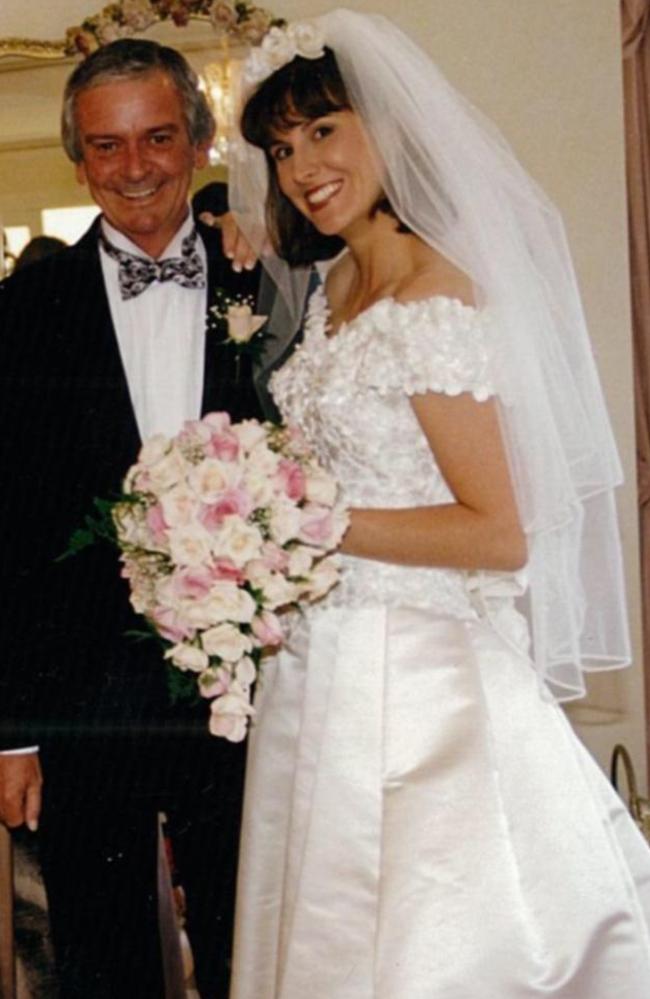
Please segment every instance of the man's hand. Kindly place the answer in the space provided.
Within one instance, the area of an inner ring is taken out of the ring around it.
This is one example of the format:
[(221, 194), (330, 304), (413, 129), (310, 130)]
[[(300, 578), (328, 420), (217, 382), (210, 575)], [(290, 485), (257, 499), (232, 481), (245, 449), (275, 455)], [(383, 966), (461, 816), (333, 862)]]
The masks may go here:
[(41, 794), (42, 778), (38, 754), (36, 751), (27, 753), (0, 755), (0, 820), (9, 827), (16, 827), (25, 823), (32, 832), (37, 829), (41, 806)]
[(225, 256), (232, 261), (233, 270), (239, 273), (244, 269), (252, 270), (257, 262), (257, 255), (239, 228), (233, 214), (229, 212), (222, 215), (215, 215), (208, 211), (203, 211), (198, 218), (206, 225), (220, 229), (222, 236), (222, 245)]

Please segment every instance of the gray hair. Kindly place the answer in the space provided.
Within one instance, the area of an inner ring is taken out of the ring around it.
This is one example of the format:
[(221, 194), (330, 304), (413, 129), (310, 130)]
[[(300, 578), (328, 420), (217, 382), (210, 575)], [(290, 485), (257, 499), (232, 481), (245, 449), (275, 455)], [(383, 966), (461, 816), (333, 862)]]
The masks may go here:
[(198, 89), (198, 77), (183, 56), (173, 48), (161, 45), (151, 40), (135, 39), (120, 39), (96, 50), (75, 68), (68, 80), (64, 91), (61, 128), (63, 146), (69, 158), (75, 163), (82, 162), (83, 156), (76, 120), (75, 107), (77, 96), (84, 90), (113, 80), (137, 78), (158, 70), (166, 73), (175, 85), (181, 99), (190, 142), (195, 146), (210, 140), (215, 130), (215, 121), (204, 93)]

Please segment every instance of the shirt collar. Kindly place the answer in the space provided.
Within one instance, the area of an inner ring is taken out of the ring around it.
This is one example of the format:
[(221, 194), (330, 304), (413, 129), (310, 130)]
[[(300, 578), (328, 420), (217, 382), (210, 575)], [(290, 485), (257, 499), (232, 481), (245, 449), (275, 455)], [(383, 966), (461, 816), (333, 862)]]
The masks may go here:
[[(110, 224), (102, 214), (100, 224), (103, 232), (107, 240), (117, 248), (147, 259), (153, 259), (125, 235)], [(194, 219), (188, 204), (188, 214), (172, 239), (160, 255), (159, 259), (175, 256), (180, 256), (182, 248), (182, 242), (192, 231), (195, 226)]]

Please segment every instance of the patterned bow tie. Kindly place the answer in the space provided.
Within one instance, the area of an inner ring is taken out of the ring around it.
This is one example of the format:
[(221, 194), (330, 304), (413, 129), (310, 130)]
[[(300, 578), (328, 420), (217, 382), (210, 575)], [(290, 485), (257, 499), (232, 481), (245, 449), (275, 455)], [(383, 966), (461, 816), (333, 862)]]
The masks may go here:
[(155, 281), (163, 282), (172, 280), (186, 288), (203, 288), (206, 284), (202, 259), (196, 250), (197, 232), (195, 228), (182, 240), (181, 257), (172, 257), (160, 260), (149, 260), (119, 249), (109, 242), (100, 228), (99, 237), (102, 247), (109, 256), (117, 261), (119, 265), (118, 277), (121, 296), (123, 300), (134, 298), (140, 294)]

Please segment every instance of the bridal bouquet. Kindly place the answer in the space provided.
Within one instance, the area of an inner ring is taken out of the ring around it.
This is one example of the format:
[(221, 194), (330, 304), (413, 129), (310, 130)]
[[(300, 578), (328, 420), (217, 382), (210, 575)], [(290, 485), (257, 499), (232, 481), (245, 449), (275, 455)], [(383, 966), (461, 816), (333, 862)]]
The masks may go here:
[(122, 574), (129, 582), (131, 604), (165, 642), (165, 658), (194, 682), (202, 696), (211, 699), (210, 732), (240, 742), (254, 713), (250, 695), (264, 650), (281, 645), (283, 634), (279, 612), (301, 601), (313, 601), (323, 596), (338, 580), (337, 557), (332, 554), (347, 526), (347, 514), (337, 502), (337, 485), (309, 454), (298, 431), (252, 420), (232, 424), (227, 413), (212, 413), (197, 421), (188, 421), (174, 438), (157, 435), (146, 442), (126, 477), (122, 497), (110, 507), (121, 553)]

